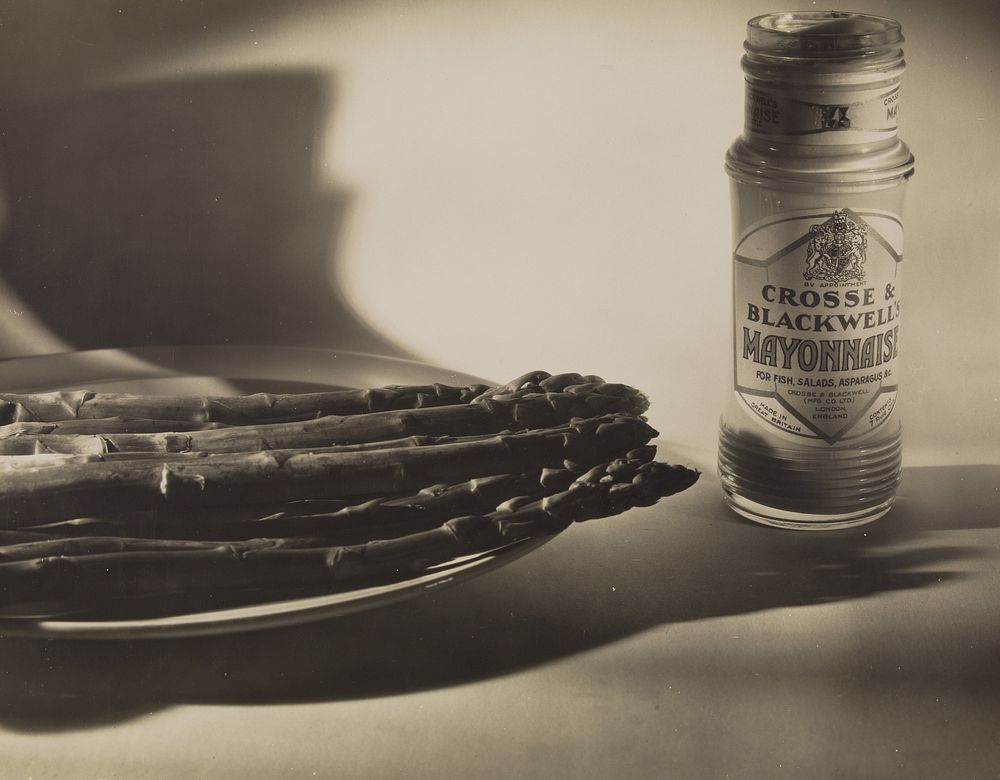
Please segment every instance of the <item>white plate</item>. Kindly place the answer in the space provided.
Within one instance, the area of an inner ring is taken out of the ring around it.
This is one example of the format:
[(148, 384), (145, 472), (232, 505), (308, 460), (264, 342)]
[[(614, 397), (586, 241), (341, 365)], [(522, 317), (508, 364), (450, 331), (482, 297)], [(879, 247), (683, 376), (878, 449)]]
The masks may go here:
[[(218, 347), (189, 347), (98, 350), (0, 361), (0, 386), (6, 393), (89, 388), (112, 392), (227, 394), (262, 391), (301, 391), (335, 387), (373, 387), (394, 384), (427, 384), (435, 382), (456, 385), (485, 382), (479, 378), (413, 361), (356, 353), (303, 348), (222, 346)], [(0, 635), (102, 639), (172, 637), (223, 633), (266, 628), (342, 616), (414, 596), (464, 580), (510, 562), (544, 544), (549, 537), (517, 543), (484, 553), (449, 561), (420, 576), (385, 585), (311, 597), (258, 603), (248, 606), (142, 619), (96, 620), (8, 618), (0, 620)]]

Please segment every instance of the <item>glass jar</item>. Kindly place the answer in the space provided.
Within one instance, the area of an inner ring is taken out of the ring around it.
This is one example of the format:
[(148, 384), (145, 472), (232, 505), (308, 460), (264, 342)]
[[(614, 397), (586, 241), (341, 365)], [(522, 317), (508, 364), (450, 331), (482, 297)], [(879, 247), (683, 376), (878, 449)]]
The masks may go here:
[(893, 503), (901, 472), (901, 433), (896, 406), (900, 340), (903, 185), (913, 171), (913, 156), (897, 135), (903, 38), (898, 22), (880, 17), (844, 12), (796, 12), (760, 16), (749, 21), (743, 68), (746, 75), (746, 119), (744, 132), (727, 152), (726, 167), (731, 179), (733, 226), (733, 390), (722, 415), (719, 444), (719, 471), (727, 503), (740, 515), (768, 525), (800, 529), (844, 528), (884, 516)]

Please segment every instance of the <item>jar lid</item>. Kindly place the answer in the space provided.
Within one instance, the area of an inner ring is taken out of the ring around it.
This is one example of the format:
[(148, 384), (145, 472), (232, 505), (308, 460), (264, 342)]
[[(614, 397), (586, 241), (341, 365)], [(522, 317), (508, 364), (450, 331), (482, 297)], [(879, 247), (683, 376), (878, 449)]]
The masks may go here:
[(748, 52), (768, 57), (811, 58), (843, 58), (878, 55), (897, 49), (903, 41), (900, 24), (893, 19), (860, 13), (837, 11), (806, 11), (765, 14), (749, 20), (746, 47)]

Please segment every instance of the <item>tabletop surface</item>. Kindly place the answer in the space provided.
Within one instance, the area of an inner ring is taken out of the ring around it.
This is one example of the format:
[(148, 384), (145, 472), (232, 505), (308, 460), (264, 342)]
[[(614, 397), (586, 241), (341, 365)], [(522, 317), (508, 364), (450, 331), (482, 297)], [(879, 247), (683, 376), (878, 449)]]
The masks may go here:
[(288, 628), (204, 638), (136, 641), (53, 641), (7, 638), (0, 641), (0, 747), (6, 778), (337, 777), (993, 777), (1000, 763), (997, 734), (1000, 565), (999, 465), (907, 467), (896, 507), (881, 521), (850, 531), (806, 533), (771, 530), (737, 519), (723, 504), (709, 451), (673, 450), (666, 444), (660, 455), (704, 470), (696, 487), (620, 517), (578, 524), (525, 558), (469, 582), (367, 613)]

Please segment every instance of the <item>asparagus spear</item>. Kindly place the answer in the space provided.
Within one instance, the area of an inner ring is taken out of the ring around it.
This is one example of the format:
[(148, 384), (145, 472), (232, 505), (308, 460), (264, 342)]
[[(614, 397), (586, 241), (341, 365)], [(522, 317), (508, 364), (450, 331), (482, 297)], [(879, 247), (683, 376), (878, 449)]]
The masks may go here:
[[(47, 539), (38, 534), (27, 534), (23, 532), (0, 532), (0, 542), (12, 539), (9, 534), (21, 533), (20, 541), (4, 544), (0, 549), (0, 563), (30, 560), (40, 558), (79, 556), (127, 552), (200, 550), (213, 549), (221, 545), (219, 541), (176, 539), (152, 539), (137, 537), (105, 536), (91, 536), (74, 538)], [(305, 540), (277, 540), (258, 538), (238, 542), (240, 549), (248, 550), (258, 546), (305, 546)], [(320, 542), (314, 539), (314, 546)]]
[(302, 548), (283, 546), (280, 541), (225, 544), (206, 548), (179, 550), (144, 549), (87, 555), (46, 557), (0, 564), (0, 589), (8, 610), (39, 604), (60, 610), (96, 607), (115, 599), (207, 592), (214, 596), (228, 592), (294, 586), (352, 587), (368, 582), (413, 576), (454, 558), (561, 531), (573, 522), (616, 514), (632, 507), (653, 504), (661, 497), (685, 489), (697, 480), (697, 473), (683, 468), (625, 458), (594, 467), (576, 479), (566, 490), (543, 499), (514, 499), (491, 513), (451, 518), (440, 527), (392, 539), (373, 541), (361, 545)]
[(229, 427), (222, 423), (210, 422), (196, 422), (185, 420), (151, 419), (113, 417), (93, 419), (77, 419), (54, 422), (21, 421), (0, 425), (0, 439), (4, 439), (19, 436), (45, 434), (64, 434), (73, 435), (103, 433), (138, 433), (210, 430)]
[(516, 391), (502, 390), (478, 396), (472, 403), (344, 416), (331, 415), (308, 421), (235, 427), (183, 433), (109, 434), (71, 436), (56, 434), (25, 435), (0, 440), (0, 455), (31, 455), (40, 453), (99, 454), (110, 452), (190, 452), (225, 453), (313, 447), (376, 441), (416, 435), (463, 435), (493, 433), (498, 431), (550, 427), (577, 417), (590, 417), (617, 412), (639, 414), (647, 408), (646, 398), (627, 385), (591, 382), (551, 392), (529, 384)]
[(442, 384), (404, 386), (394, 385), (369, 389), (343, 390), (298, 394), (275, 394), (261, 393), (244, 396), (154, 396), (86, 391), (58, 392), (30, 394), (0, 393), (0, 424), (27, 421), (50, 422), (118, 417), (185, 421), (193, 423), (215, 422), (240, 425), (263, 422), (302, 420), (330, 414), (343, 415), (389, 410), (466, 403), (487, 390), (487, 385), (450, 386)]
[(0, 528), (10, 529), (87, 515), (162, 507), (206, 506), (315, 498), (336, 498), (390, 494), (419, 489), (422, 485), (458, 481), (484, 476), (562, 466), (566, 460), (590, 465), (648, 443), (657, 433), (641, 419), (624, 415), (574, 420), (568, 430), (531, 430), (427, 447), (314, 453), (255, 452), (177, 462), (147, 460), (102, 462), (0, 472)]
[[(188, 450), (176, 452), (141, 451), (114, 451), (85, 454), (72, 454), (45, 452), (27, 455), (0, 457), (0, 472), (22, 471), (45, 467), (63, 467), (74, 464), (131, 461), (179, 462), (218, 458), (231, 453), (216, 453)], [(328, 447), (307, 447), (273, 450), (280, 458), (295, 453), (329, 453), (431, 446), (485, 438), (494, 434), (480, 434), (467, 436), (433, 436), (417, 435), (379, 441), (332, 445)]]

